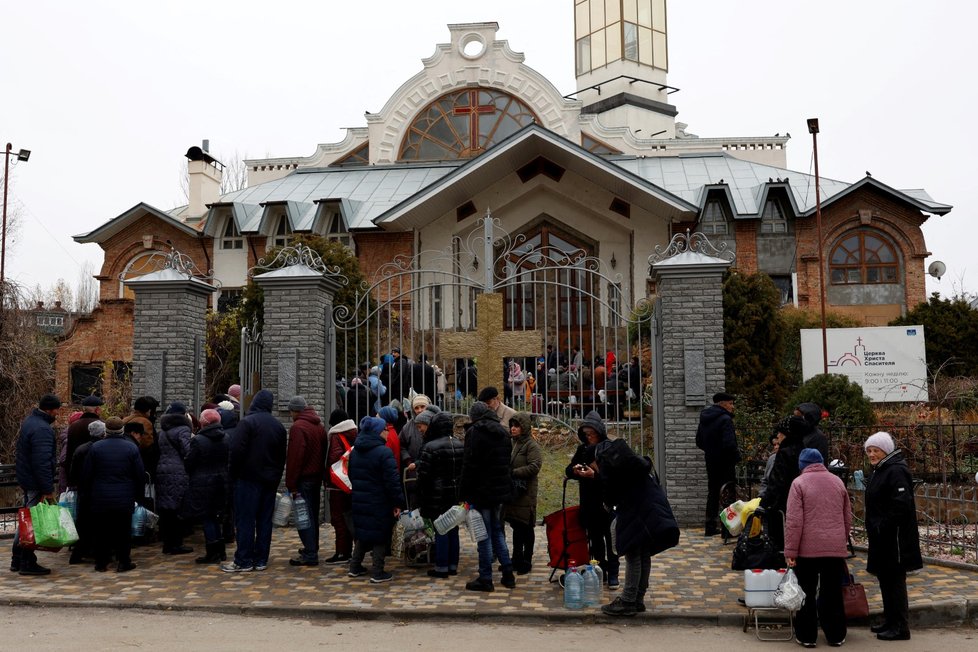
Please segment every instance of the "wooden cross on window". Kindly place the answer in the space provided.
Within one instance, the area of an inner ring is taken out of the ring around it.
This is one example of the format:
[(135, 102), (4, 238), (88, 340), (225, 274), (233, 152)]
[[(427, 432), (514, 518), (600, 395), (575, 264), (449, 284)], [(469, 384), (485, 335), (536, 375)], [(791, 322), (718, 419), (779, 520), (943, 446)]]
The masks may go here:
[(469, 147), (472, 151), (480, 149), (479, 136), (480, 136), (479, 125), (479, 114), (494, 114), (496, 110), (495, 105), (479, 105), (479, 91), (473, 90), (468, 93), (469, 101), (468, 105), (462, 106), (453, 106), (453, 115), (469, 115), (469, 124), (470, 140)]

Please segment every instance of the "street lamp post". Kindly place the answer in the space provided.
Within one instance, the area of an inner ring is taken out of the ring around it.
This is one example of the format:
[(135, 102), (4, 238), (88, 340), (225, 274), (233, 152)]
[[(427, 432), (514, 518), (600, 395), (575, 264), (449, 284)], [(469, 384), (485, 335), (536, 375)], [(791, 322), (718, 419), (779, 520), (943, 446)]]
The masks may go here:
[[(5, 149), (5, 157), (3, 187), (2, 228), (2, 235), (0, 235), (0, 239), (2, 239), (2, 251), (0, 251), (0, 286), (5, 282), (5, 261), (7, 238), (7, 213), (10, 157), (12, 152), (12, 144), (8, 142)], [(20, 149), (16, 156), (18, 161), (27, 162), (31, 154), (30, 150)]]
[(821, 213), (819, 167), (818, 161), (817, 138), (819, 131), (818, 118), (809, 118), (807, 122), (809, 131), (813, 137), (813, 151), (815, 182), (816, 212), (816, 221), (818, 260), (819, 270), (818, 269), (822, 341), (823, 363), (823, 373), (828, 374), (827, 336), (826, 323), (826, 300), (824, 276), (824, 258)]

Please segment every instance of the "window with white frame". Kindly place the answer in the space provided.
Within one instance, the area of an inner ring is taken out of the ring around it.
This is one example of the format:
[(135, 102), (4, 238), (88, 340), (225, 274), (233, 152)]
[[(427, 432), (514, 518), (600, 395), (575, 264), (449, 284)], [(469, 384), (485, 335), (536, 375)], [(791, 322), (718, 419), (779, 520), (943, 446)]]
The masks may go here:
[(278, 219), (275, 231), (271, 243), (273, 247), (285, 247), (291, 238), (292, 232), (290, 227), (288, 218), (286, 214), (282, 214)]
[(621, 326), (622, 320), (621, 310), (623, 305), (622, 294), (622, 283), (609, 283), (608, 286), (609, 326), (616, 327)]
[(353, 240), (343, 219), (341, 214), (337, 212), (333, 212), (330, 216), (326, 235), (327, 239), (339, 242), (354, 251)]
[(233, 216), (228, 216), (221, 242), (221, 249), (230, 250), (239, 249), (243, 249), (243, 239), (235, 224)]

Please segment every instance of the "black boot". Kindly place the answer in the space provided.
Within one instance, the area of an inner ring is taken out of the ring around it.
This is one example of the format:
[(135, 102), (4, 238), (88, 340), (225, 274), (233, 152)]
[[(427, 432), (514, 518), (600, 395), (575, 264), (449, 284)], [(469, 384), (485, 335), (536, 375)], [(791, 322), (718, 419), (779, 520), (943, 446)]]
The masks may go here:
[(226, 556), (223, 542), (218, 542), (214, 543), (206, 543), (206, 554), (195, 559), (196, 564), (206, 564), (217, 563), (226, 560)]

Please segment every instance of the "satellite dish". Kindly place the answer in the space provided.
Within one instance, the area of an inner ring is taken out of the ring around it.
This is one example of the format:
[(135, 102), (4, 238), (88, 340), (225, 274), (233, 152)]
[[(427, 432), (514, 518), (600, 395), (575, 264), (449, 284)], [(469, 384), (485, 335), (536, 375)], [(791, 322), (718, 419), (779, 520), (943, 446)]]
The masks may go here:
[(939, 261), (934, 261), (929, 265), (927, 270), (929, 275), (930, 275), (938, 280), (945, 274), (946, 270), (946, 266), (943, 262)]

